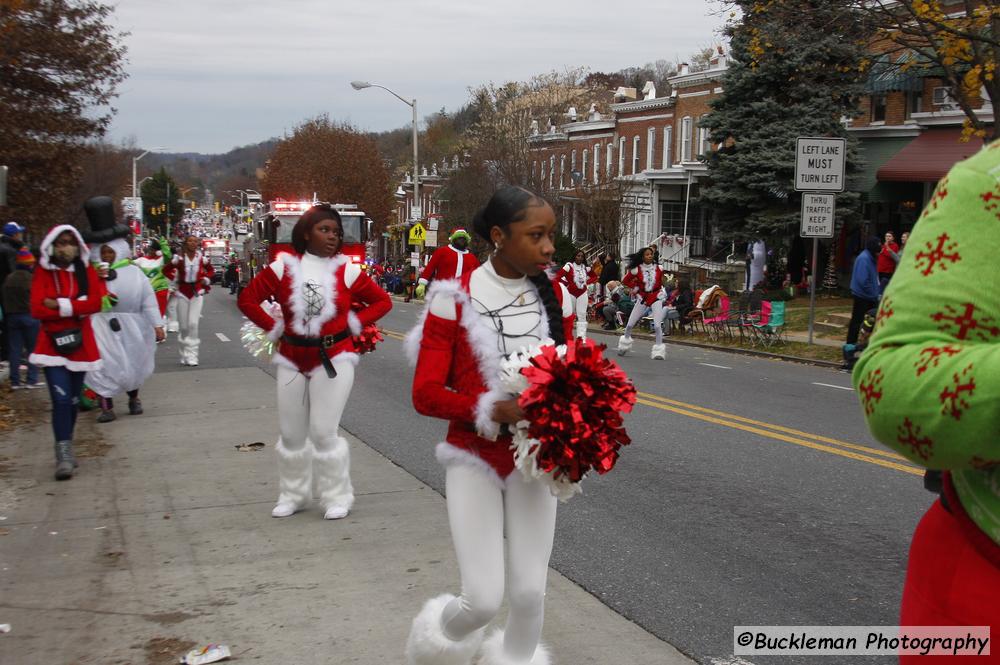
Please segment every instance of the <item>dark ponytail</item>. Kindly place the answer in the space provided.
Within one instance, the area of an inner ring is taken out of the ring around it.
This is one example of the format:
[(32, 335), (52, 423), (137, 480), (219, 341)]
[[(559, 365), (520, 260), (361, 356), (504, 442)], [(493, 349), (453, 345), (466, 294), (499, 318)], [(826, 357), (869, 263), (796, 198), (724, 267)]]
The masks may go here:
[[(491, 231), (494, 226), (499, 227), (507, 236), (509, 224), (524, 220), (528, 207), (548, 205), (543, 198), (524, 188), (513, 186), (506, 186), (495, 192), (484, 208), (475, 215), (472, 225), (473, 231), (488, 243), (492, 244)], [(549, 335), (558, 346), (566, 342), (563, 324), (562, 309), (548, 275), (543, 271), (537, 275), (527, 277), (536, 288), (548, 319)]]
[(77, 298), (89, 295), (89, 284), (88, 267), (79, 255), (73, 259), (72, 263), (76, 277), (78, 290), (76, 296)]
[(549, 335), (558, 346), (566, 343), (563, 323), (562, 308), (556, 296), (553, 285), (545, 271), (528, 278), (536, 287), (546, 312), (549, 326)]

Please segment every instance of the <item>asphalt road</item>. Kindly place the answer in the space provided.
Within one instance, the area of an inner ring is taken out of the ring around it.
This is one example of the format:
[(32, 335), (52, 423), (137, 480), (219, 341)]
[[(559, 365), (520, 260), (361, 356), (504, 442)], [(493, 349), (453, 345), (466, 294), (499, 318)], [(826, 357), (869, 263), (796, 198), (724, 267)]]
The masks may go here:
[[(649, 343), (637, 340), (634, 352), (619, 361), (640, 390), (640, 403), (626, 421), (632, 440), (612, 474), (584, 481), (584, 494), (561, 506), (552, 565), (623, 615), (702, 662), (731, 663), (734, 625), (896, 625), (910, 534), (934, 497), (923, 490), (920, 472), (873, 441), (866, 428), (848, 375), (829, 369), (670, 345), (666, 362), (649, 360)], [(405, 361), (399, 335), (411, 327), (420, 305), (398, 303), (382, 323), (388, 337), (376, 352), (363, 358), (343, 427), (432, 487), (443, 490), (443, 472), (433, 457), (433, 446), (444, 437), (445, 423), (417, 416), (410, 402), (412, 371)], [(234, 367), (257, 363), (240, 347), (240, 315), (229, 292), (218, 287), (208, 296), (201, 325), (201, 368)], [(177, 362), (175, 335), (158, 356), (158, 371), (185, 371)], [(753, 657), (751, 663), (797, 663), (806, 659)]]

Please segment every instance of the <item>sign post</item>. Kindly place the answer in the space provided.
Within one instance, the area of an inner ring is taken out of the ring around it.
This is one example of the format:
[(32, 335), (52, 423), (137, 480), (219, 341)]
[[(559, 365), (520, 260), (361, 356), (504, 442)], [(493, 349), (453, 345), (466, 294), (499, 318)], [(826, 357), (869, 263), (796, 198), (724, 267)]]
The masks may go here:
[(846, 138), (798, 137), (796, 143), (795, 191), (803, 191), (800, 236), (813, 239), (813, 248), (810, 291), (810, 309), (808, 333), (808, 343), (813, 345), (814, 331), (819, 238), (833, 238), (835, 225), (835, 194), (828, 192), (843, 192), (845, 188), (846, 158)]

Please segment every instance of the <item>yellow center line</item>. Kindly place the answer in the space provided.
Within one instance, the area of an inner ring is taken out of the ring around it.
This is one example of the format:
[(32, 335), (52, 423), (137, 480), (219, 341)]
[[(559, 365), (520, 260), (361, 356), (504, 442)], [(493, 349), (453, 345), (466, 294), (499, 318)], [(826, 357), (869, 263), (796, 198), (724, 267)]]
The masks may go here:
[(760, 435), (769, 438), (860, 461), (916, 475), (922, 476), (924, 471), (918, 467), (900, 464), (884, 459), (868, 456), (794, 437), (760, 428), (720, 419), (710, 415), (683, 409), (659, 402), (652, 401), (640, 398), (636, 401), (641, 404), (708, 422)]
[(832, 438), (822, 436), (783, 426), (755, 420), (741, 416), (686, 403), (649, 393), (639, 392), (638, 396), (686, 409), (705, 413), (726, 419), (758, 426), (792, 435), (867, 453), (898, 460), (906, 461), (906, 458), (894, 452), (877, 449)]

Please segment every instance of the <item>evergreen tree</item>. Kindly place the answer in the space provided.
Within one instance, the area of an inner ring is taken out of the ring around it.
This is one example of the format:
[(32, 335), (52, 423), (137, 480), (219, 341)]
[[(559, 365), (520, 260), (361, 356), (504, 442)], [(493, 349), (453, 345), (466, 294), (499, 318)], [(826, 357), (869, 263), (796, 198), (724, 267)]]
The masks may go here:
[[(848, 176), (859, 168), (855, 142), (848, 134), (841, 119), (857, 115), (858, 101), (863, 92), (867, 38), (861, 21), (844, 0), (736, 0), (730, 3), (740, 16), (725, 29), (731, 41), (732, 60), (722, 82), (723, 94), (715, 100), (706, 122), (712, 129), (712, 141), (722, 147), (705, 158), (709, 165), (709, 184), (702, 190), (701, 199), (718, 211), (718, 231), (729, 237), (761, 236), (776, 239), (796, 233), (800, 221), (801, 195), (794, 191), (795, 145), (797, 136), (848, 138)], [(837, 220), (841, 222), (859, 219), (860, 196), (849, 191), (837, 196)]]

